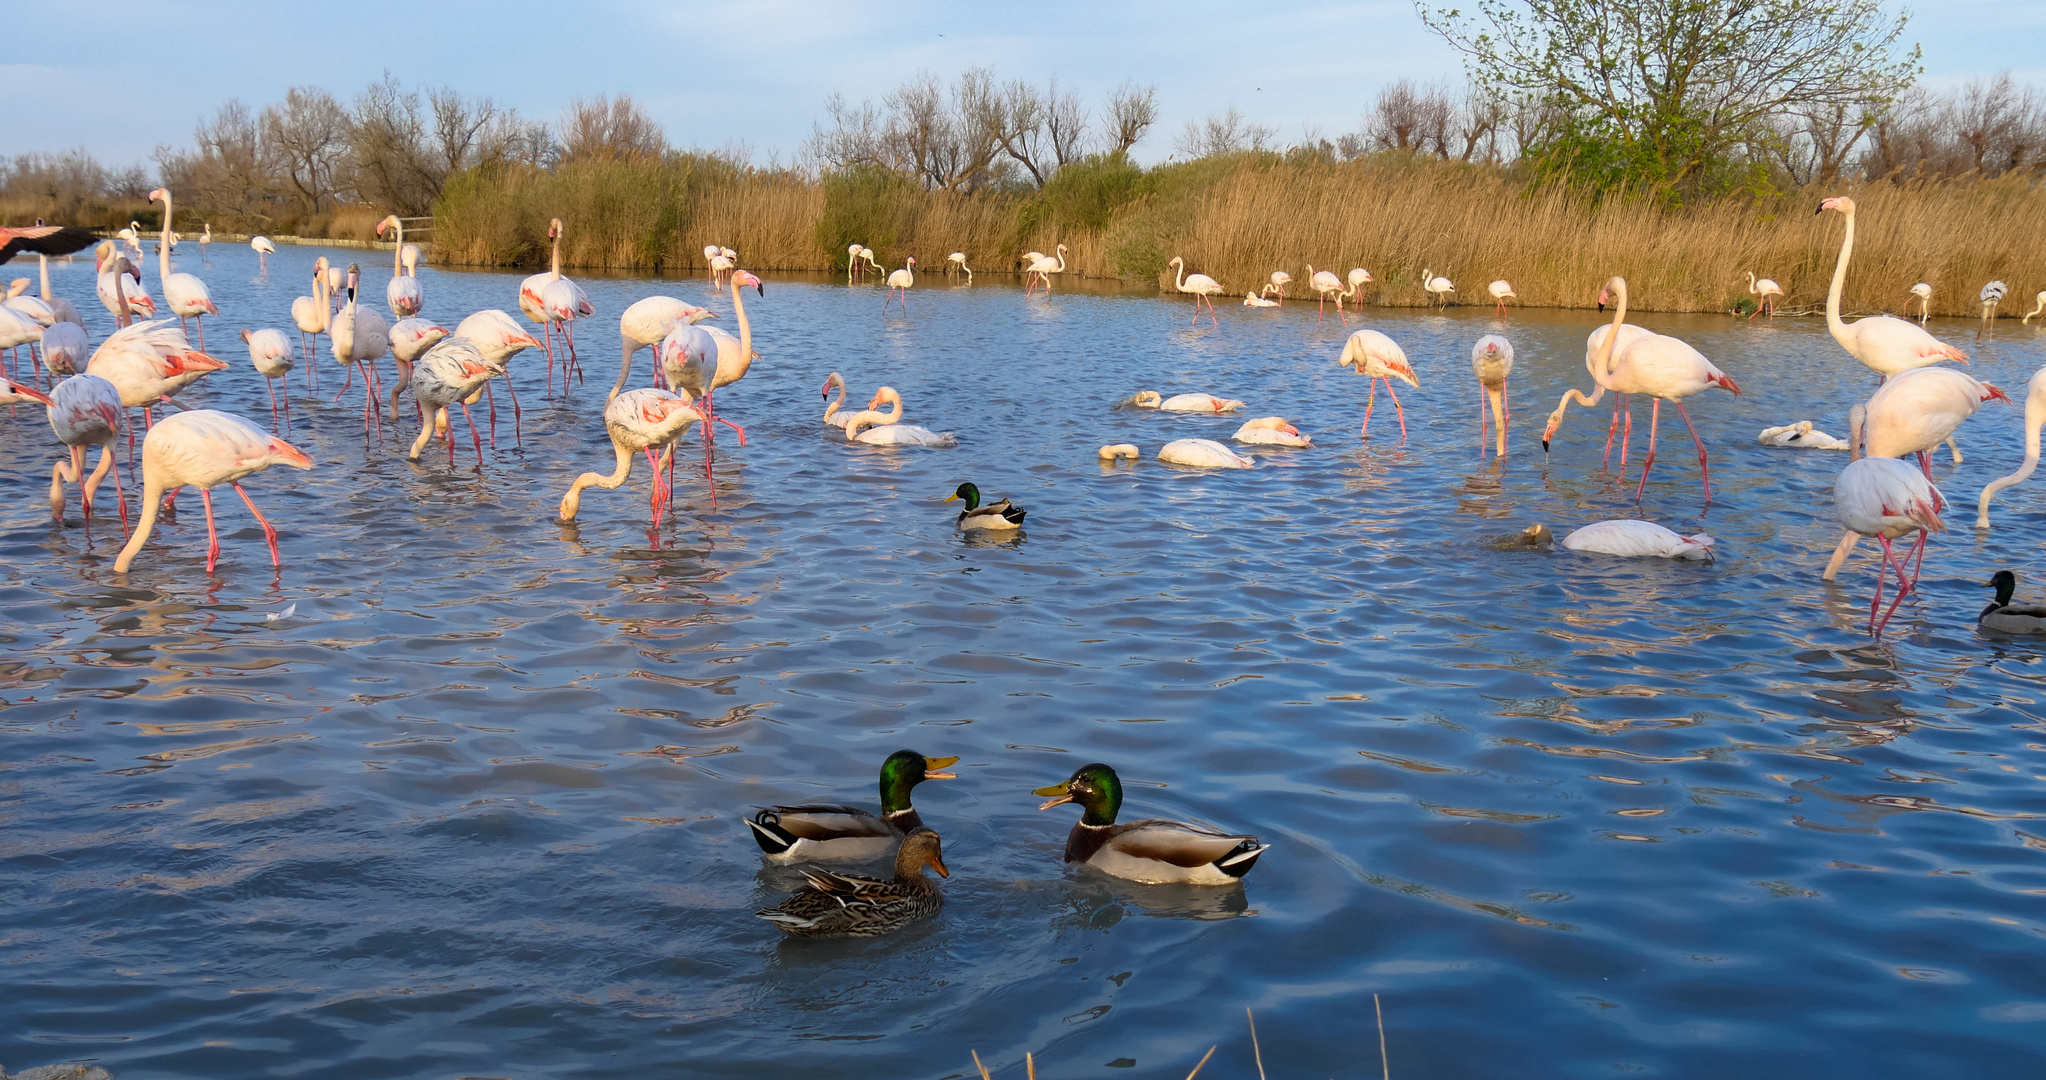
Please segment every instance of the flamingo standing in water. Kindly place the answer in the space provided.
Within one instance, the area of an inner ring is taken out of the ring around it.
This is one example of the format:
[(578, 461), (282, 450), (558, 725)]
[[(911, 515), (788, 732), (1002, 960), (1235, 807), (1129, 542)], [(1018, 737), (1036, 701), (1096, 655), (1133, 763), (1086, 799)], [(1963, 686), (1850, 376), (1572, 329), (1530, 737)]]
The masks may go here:
[(1830, 210), (1842, 213), (1847, 220), (1827, 300), (1826, 316), (1829, 333), (1854, 358), (1883, 377), (1949, 360), (1966, 363), (1967, 355), (1959, 349), (1936, 340), (1920, 326), (1905, 320), (1883, 315), (1868, 316), (1849, 324), (1841, 318), (1840, 307), (1855, 237), (1856, 205), (1852, 198), (1835, 196), (1820, 203), (1819, 212)]
[(656, 522), (671, 490), (663, 486), (661, 461), (654, 460), (653, 449), (663, 448), (663, 460), (672, 459), (673, 445), (692, 424), (701, 422), (703, 417), (685, 398), (661, 389), (644, 388), (620, 393), (607, 404), (603, 418), (616, 455), (616, 470), (609, 476), (592, 472), (578, 476), (560, 504), (559, 515), (562, 522), (572, 522), (579, 511), (581, 492), (592, 485), (612, 490), (623, 485), (629, 476), (634, 452), (645, 452), (653, 471), (652, 516)]
[(1500, 278), (1488, 284), (1487, 291), (1495, 300), (1496, 314), (1503, 319), (1507, 314), (1506, 298), (1518, 298), (1509, 281)]
[(847, 247), (849, 281), (855, 283), (859, 280), (860, 272), (859, 261), (862, 255), (867, 250), (862, 244), (854, 243)]
[(886, 282), (890, 290), (889, 300), (884, 300), (884, 314), (889, 303), (899, 295), (903, 311), (906, 316), (906, 292), (914, 283), (913, 267), (917, 261), (912, 257), (908, 257), (904, 268), (890, 273)]
[[(1835, 496), (1836, 511), (1847, 532), (1822, 576), (1831, 581), (1860, 536), (1876, 537), (1883, 547), (1876, 590), (1869, 616), (1869, 631), (1878, 637), (1907, 592), (1915, 588), (1915, 578), (1896, 557), (1892, 540), (1917, 532), (1914, 553), (1921, 562), (1928, 534), (1946, 529), (1937, 509), (1943, 501), (1936, 487), (1918, 470), (1894, 458), (1868, 457), (1850, 462), (1836, 481)], [(1877, 620), (1885, 574), (1893, 567), (1898, 575), (1898, 590), (1888, 610)]]
[(398, 420), (397, 401), (403, 389), (411, 387), (414, 381), (414, 365), (429, 349), (450, 336), (451, 331), (427, 319), (414, 317), (400, 320), (392, 325), (390, 331), (390, 349), (398, 371), (398, 379), (393, 385), (389, 396), (390, 416), (394, 423)]
[(171, 225), (173, 209), (171, 192), (161, 187), (149, 192), (151, 201), (162, 201), (165, 206), (158, 249), (160, 282), (167, 305), (180, 318), (181, 327), (188, 316), (196, 323), (200, 350), (204, 351), (203, 316), (209, 314), (217, 315), (218, 311), (204, 283), (195, 275), (171, 272), (169, 260), (172, 243)]
[(89, 342), (83, 329), (75, 322), (59, 321), (42, 331), (41, 341), (44, 362), (54, 377), (74, 374), (82, 369), (89, 356)]
[(1984, 487), (1979, 497), (1976, 529), (1986, 529), (1990, 527), (1988, 512), (1989, 503), (1999, 490), (2026, 481), (2037, 467), (2041, 454), (2042, 428), (2046, 428), (2046, 367), (2042, 367), (2029, 381), (2024, 421), (2026, 440), (2026, 452), (2021, 466), (2013, 473), (1992, 481)]
[(39, 377), (41, 362), (33, 346), (42, 339), (43, 328), (27, 315), (0, 303), (0, 351), (13, 351), (9, 366), (18, 371), (18, 348), (23, 345), (30, 345), (32, 361)]
[(1438, 299), (1446, 310), (1448, 297), (1456, 291), (1451, 281), (1447, 277), (1433, 275), (1431, 268), (1424, 268), (1422, 275), (1422, 286), (1425, 292), (1429, 294), (1431, 301)]
[(1216, 279), (1204, 274), (1186, 275), (1184, 260), (1176, 255), (1169, 261), (1168, 266), (1177, 267), (1178, 271), (1175, 281), (1175, 288), (1180, 292), (1195, 295), (1195, 303), (1193, 323), (1197, 323), (1199, 311), (1203, 302), (1207, 303), (1215, 326), (1219, 327), (1211, 298), (1226, 291)]
[[(138, 265), (119, 252), (116, 245), (108, 241), (97, 248), (97, 294), (102, 303), (115, 318), (118, 326), (126, 326), (136, 311), (151, 315), (155, 313), (155, 303), (148, 295)], [(126, 274), (134, 282), (131, 290), (126, 282), (116, 283), (116, 276)]]
[[(620, 375), (607, 399), (617, 397), (629, 379), (634, 356), (641, 348), (659, 345), (677, 325), (686, 324), (692, 325), (717, 316), (713, 312), (669, 296), (652, 296), (631, 304), (620, 317), (620, 331), (623, 351)], [(658, 374), (660, 366), (657, 361), (654, 368)]]
[[(563, 224), (559, 217), (550, 220), (547, 234), (551, 244), (549, 272), (528, 276), (521, 283), (518, 298), (520, 310), (529, 320), (542, 327), (545, 333), (543, 344), (548, 356), (548, 393), (552, 391), (552, 375), (555, 359), (552, 349), (554, 324), (562, 320), (552, 314), (543, 296), (544, 290), (551, 284), (565, 280), (560, 272), (560, 247)], [(580, 289), (570, 282), (570, 291), (557, 294), (557, 300), (577, 309), (579, 314), (593, 314), (594, 310)], [(590, 307), (586, 313), (579, 310), (584, 307)]]
[(1982, 310), (1982, 322), (1985, 328), (1990, 326), (1995, 318), (1994, 311), (2008, 292), (2008, 285), (2001, 280), (1993, 280), (1986, 284), (1979, 293), (1979, 300)]
[[(111, 469), (123, 528), (125, 532), (128, 520), (125, 496), (115, 461), (114, 445), (123, 425), (123, 402), (119, 390), (108, 380), (89, 374), (77, 374), (58, 383), (51, 393), (48, 417), (53, 431), (70, 454), (53, 465), (50, 499), (54, 520), (61, 526), (65, 502), (64, 484), (80, 483), (85, 527), (90, 528), (92, 497), (97, 486)], [(100, 461), (89, 477), (83, 472), (86, 448), (96, 445), (101, 448)]]
[[(368, 433), (373, 422), (380, 437), (381, 419), (376, 361), (389, 351), (389, 326), (382, 316), (359, 302), (360, 270), (356, 264), (347, 267), (344, 291), (348, 301), (334, 317), (329, 331), (335, 360), (349, 369), (350, 377), (358, 366), (363, 370), (365, 385), (364, 430)], [(334, 401), (338, 401), (349, 385), (347, 379)]]
[(474, 343), (460, 337), (452, 337), (439, 341), (419, 357), (410, 380), (422, 414), (422, 430), (408, 451), (408, 460), (417, 461), (427, 442), (437, 433), (447, 440), (450, 468), (454, 465), (455, 452), (447, 411), (448, 405), (460, 403), (469, 424), (480, 470), (482, 462), (482, 443), (467, 403), (486, 382), (505, 373), (502, 366), (485, 359)]
[(1751, 270), (1745, 274), (1748, 279), (1748, 292), (1752, 295), (1756, 295), (1759, 299), (1756, 309), (1747, 317), (1751, 320), (1758, 314), (1767, 313), (1772, 322), (1776, 298), (1786, 295), (1784, 289), (1772, 279), (1758, 278)]
[(380, 239), (388, 228), (395, 233), (393, 253), (393, 276), (387, 285), (386, 296), (388, 306), (396, 318), (403, 319), (417, 315), (423, 306), (423, 292), (416, 276), (409, 276), (404, 265), (405, 248), (402, 221), (395, 215), (389, 215), (376, 226), (376, 234)]
[(1291, 274), (1283, 270), (1274, 270), (1269, 277), (1270, 286), (1281, 301), (1286, 298), (1285, 288), (1294, 280)]
[[(1643, 332), (1621, 350), (1615, 344), (1622, 338), (1628, 286), (1623, 278), (1614, 275), (1598, 295), (1601, 308), (1609, 301), (1615, 303), (1615, 316), (1594, 365), (1594, 374), (1603, 371), (1605, 384), (1621, 395), (1647, 394), (1655, 398), (1651, 419), (1650, 441), (1637, 491), (1637, 503), (1643, 496), (1647, 476), (1656, 457), (1660, 404), (1667, 399), (1675, 404), (1693, 438), (1699, 454), (1705, 498), (1710, 504), (1709, 456), (1688, 415), (1683, 399), (1716, 385), (1737, 395), (1741, 392), (1736, 383), (1685, 342), (1663, 335)], [(1545, 448), (1562, 416), (1563, 404), (1559, 405), (1543, 438)], [(1629, 409), (1628, 427), (1631, 434), (1631, 413)]]
[(595, 314), (595, 307), (582, 288), (567, 277), (548, 283), (542, 291), (542, 306), (550, 322), (560, 327), (567, 354), (563, 367), (564, 394), (569, 390), (569, 375), (572, 368), (579, 381), (581, 376), (579, 358), (575, 350), (573, 328), (577, 320)]
[[(2028, 324), (2031, 318), (2046, 312), (2046, 290), (2041, 290), (2035, 297), (2035, 308), (2021, 317), (2021, 324)], [(46, 299), (48, 292), (46, 276), (44, 291)]]
[(83, 328), (83, 321), (75, 305), (67, 299), (56, 296), (52, 289), (49, 272), (49, 258), (47, 254), (38, 253), (41, 282), (40, 293), (43, 300), (55, 313), (59, 322), (68, 322)]
[[(520, 328), (510, 315), (499, 309), (487, 309), (468, 316), (456, 328), (455, 335), (471, 341), (486, 360), (507, 367), (505, 378), (515, 413), (515, 439), (522, 445), (522, 414), (516, 397), (515, 384), (509, 373), (508, 359), (527, 348), (541, 347), (541, 342)], [(494, 396), (491, 402), (494, 441)]]
[[(1331, 271), (1317, 271), (1309, 264), (1306, 269), (1310, 286), (1318, 295), (1317, 325), (1321, 324), (1327, 303), (1332, 297), (1335, 301), (1340, 319), (1347, 326), (1347, 319), (1343, 312), (1343, 299), (1355, 293), (1359, 283), (1354, 281), (1346, 291), (1342, 281)], [(1363, 280), (1370, 280), (1367, 272)]]
[[(1026, 275), (1036, 275), (1036, 284), (1041, 285), (1047, 294), (1050, 290), (1049, 275), (1053, 273), (1062, 273), (1065, 268), (1066, 245), (1061, 243), (1055, 247), (1055, 257), (1039, 256), (1025, 270)], [(1032, 291), (1033, 283), (1026, 279), (1026, 296)]]
[[(1929, 283), (1921, 282), (1911, 287), (1909, 291), (1910, 295), (1918, 299), (1921, 306), (1920, 317), (1918, 321), (1922, 327), (1926, 322), (1929, 314), (1929, 300), (1932, 294), (1932, 288)], [(1908, 300), (1905, 306), (1908, 314)]]
[(1368, 439), (1368, 425), (1375, 398), (1375, 388), (1378, 380), (1383, 379), (1394, 402), (1404, 441), (1407, 435), (1402, 408), (1391, 382), (1395, 377), (1418, 389), (1418, 381), (1402, 349), (1386, 335), (1372, 329), (1359, 329), (1349, 337), (1339, 357), (1339, 366), (1352, 366), (1357, 373), (1367, 377), (1369, 390), (1361, 434)]
[(277, 252), (273, 242), (265, 236), (258, 235), (251, 238), (249, 245), (259, 256), (259, 274), (262, 279), (267, 281), (267, 255)]
[[(265, 379), (265, 384), (270, 393), (273, 415), (273, 426), (278, 423), (278, 406), (274, 380), (285, 378), (294, 365), (294, 352), (283, 332), (273, 329), (250, 330), (245, 328), (240, 333), (241, 339), (247, 344), (253, 366)], [(288, 390), (284, 401), (286, 416), (289, 411)]]
[(1507, 450), (1507, 414), (1506, 409), (1507, 381), (1514, 364), (1513, 346), (1501, 335), (1489, 334), (1479, 339), (1472, 349), (1472, 368), (1481, 388), (1480, 413), (1480, 453), (1484, 452), (1486, 397), (1490, 399), (1492, 414), (1497, 426), (1496, 456), (1503, 458)]
[(218, 561), (219, 545), (210, 496), (211, 488), (224, 483), (233, 487), (261, 524), (276, 567), (281, 567), (276, 531), (238, 484), (238, 480), (275, 464), (310, 470), (314, 462), (301, 451), (240, 416), (211, 410), (194, 410), (167, 417), (164, 423), (153, 427), (144, 440), (142, 509), (140, 522), (115, 561), (115, 572), (125, 574), (151, 533), (163, 496), (187, 485), (199, 488), (205, 509), (209, 538), (207, 573), (212, 574)]
[(971, 286), (973, 272), (967, 265), (967, 255), (963, 252), (954, 252), (948, 255), (946, 271), (948, 275), (955, 266), (967, 275), (968, 283)]
[(318, 365), (314, 361), (314, 340), (318, 335), (328, 332), (332, 315), (327, 293), (327, 261), (323, 255), (314, 262), (312, 295), (294, 299), (290, 309), (294, 323), (301, 332), (305, 358), (308, 364), (306, 382), (309, 392), (316, 386), (315, 373)]

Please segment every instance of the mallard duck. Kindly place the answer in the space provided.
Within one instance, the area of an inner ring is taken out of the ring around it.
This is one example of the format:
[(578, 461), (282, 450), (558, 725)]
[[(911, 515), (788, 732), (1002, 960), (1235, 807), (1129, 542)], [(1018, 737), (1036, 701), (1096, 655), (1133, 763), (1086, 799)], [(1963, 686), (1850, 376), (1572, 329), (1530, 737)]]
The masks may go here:
[(1987, 606), (1978, 618), (1978, 624), (1985, 629), (2017, 634), (2046, 633), (2046, 604), (2015, 604), (2011, 603), (2016, 587), (2016, 576), (2011, 570), (1999, 570), (1985, 586), (1996, 589), (1996, 601)]
[(879, 784), (883, 815), (878, 818), (862, 809), (836, 805), (781, 806), (761, 808), (747, 823), (769, 862), (791, 862), (824, 859), (875, 859), (923, 825), (911, 802), (911, 790), (924, 780), (956, 778), (944, 769), (958, 761), (957, 757), (930, 758), (907, 749), (892, 753), (881, 765)]
[(894, 879), (887, 881), (820, 870), (803, 871), (808, 884), (778, 905), (754, 912), (793, 937), (871, 937), (889, 933), (941, 909), (943, 895), (922, 870), (928, 865), (942, 876), (950, 876), (942, 861), (939, 835), (928, 828), (919, 827), (908, 833), (896, 854)]
[(964, 500), (966, 505), (958, 517), (958, 528), (964, 530), (973, 529), (1010, 530), (1020, 528), (1027, 512), (1006, 499), (984, 506), (980, 505), (981, 494), (976, 485), (969, 482), (960, 485), (945, 501)]
[(1269, 847), (1254, 836), (1224, 834), (1196, 825), (1155, 818), (1118, 826), (1115, 822), (1122, 800), (1120, 781), (1112, 767), (1095, 762), (1081, 767), (1065, 783), (1035, 790), (1037, 796), (1054, 796), (1040, 806), (1041, 810), (1067, 803), (1079, 803), (1085, 812), (1069, 834), (1064, 861), (1085, 864), (1119, 877), (1143, 883), (1232, 884), (1245, 875)]

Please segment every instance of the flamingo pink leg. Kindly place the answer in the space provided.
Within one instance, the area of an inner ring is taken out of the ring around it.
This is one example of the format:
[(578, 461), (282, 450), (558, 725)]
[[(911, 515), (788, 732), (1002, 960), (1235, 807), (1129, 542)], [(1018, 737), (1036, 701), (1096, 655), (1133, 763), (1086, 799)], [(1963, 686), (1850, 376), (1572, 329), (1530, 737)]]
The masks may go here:
[[(282, 567), (277, 541), (277, 532), (237, 482), (230, 484), (243, 500), (262, 527), (273, 558), (273, 567)], [(209, 515), (209, 528), (211, 523)]]
[(1627, 466), (1631, 439), (1631, 399), (1629, 395), (1619, 395), (1618, 404), (1624, 414), (1621, 438), (1621, 447), (1622, 453), (1620, 467), (1623, 472)]
[(1403, 408), (1398, 398), (1389, 376), (1385, 380), (1389, 395), (1391, 395), (1394, 402), (1402, 433), (1402, 442), (1406, 442), (1407, 432), (1404, 422)]
[[(482, 442), (472, 415), (469, 410), (466, 401), (460, 403), (472, 434), (472, 443), (476, 452), (479, 472), (483, 462)], [(452, 440), (450, 439), (451, 460), (450, 464), (453, 465), (452, 450)]]
[(1608, 437), (1605, 447), (1605, 452), (1602, 462), (1602, 468), (1609, 468), (1611, 450), (1620, 425), (1622, 395), (1615, 394), (1614, 398), (1612, 416), (1609, 424)]
[(1637, 504), (1642, 500), (1646, 480), (1657, 454), (1657, 429), (1659, 425), (1659, 410), (1661, 398), (1653, 398), (1649, 441), (1647, 452), (1645, 456), (1640, 480), (1637, 486)]
[(351, 363), (343, 367), (346, 373), (344, 380), (344, 386), (338, 391), (336, 397), (329, 403), (337, 403), (344, 396), (346, 390), (352, 383), (353, 376), (355, 372), (355, 365)]
[(210, 498), (210, 489), (199, 488), (205, 510), (209, 539), (207, 570), (209, 574), (214, 573), (220, 548)]
[(1675, 399), (1675, 404), (1693, 438), (1698, 451), (1705, 499), (1708, 505), (1711, 499), (1711, 491), (1709, 479), (1709, 456), (1688, 415), (1687, 409), (1681, 399)]
[(113, 448), (109, 445), (102, 447), (102, 453), (114, 459), (109, 462), (109, 468), (117, 495), (117, 501), (124, 534), (129, 532), (129, 516), (125, 501), (125, 493), (119, 473), (117, 457), (111, 453)]
[[(1318, 303), (1317, 325), (1321, 325), (1323, 320), (1327, 299), (1326, 294), (1321, 294)], [(1341, 310), (1340, 302), (1338, 302), (1339, 314)]]
[(277, 426), (278, 422), (278, 405), (275, 390), (275, 385), (273, 381), (266, 378), (265, 384), (269, 391), (271, 404), (273, 415), (273, 427)]
[(1367, 380), (1367, 406), (1364, 417), (1361, 436), (1368, 439), (1368, 430), (1369, 422), (1375, 401), (1376, 378)]
[(1481, 460), (1485, 453), (1485, 442), (1487, 430), (1486, 423), (1486, 414), (1487, 406), (1485, 388), (1480, 383), (1479, 392), (1480, 439), (1479, 444)]

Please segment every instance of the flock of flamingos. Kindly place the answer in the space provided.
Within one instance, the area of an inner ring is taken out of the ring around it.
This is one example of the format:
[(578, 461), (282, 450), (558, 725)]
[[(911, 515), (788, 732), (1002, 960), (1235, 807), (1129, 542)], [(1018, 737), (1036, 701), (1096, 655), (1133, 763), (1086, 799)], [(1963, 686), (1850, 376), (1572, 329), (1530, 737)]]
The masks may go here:
[[(143, 409), (141, 513), (114, 565), (124, 574), (143, 550), (158, 515), (185, 485), (197, 488), (207, 513), (210, 574), (220, 551), (209, 492), (222, 483), (235, 489), (263, 527), (274, 565), (281, 565), (275, 531), (237, 481), (274, 464), (310, 470), (310, 457), (244, 416), (177, 405), (175, 392), (229, 366), (206, 351), (203, 318), (219, 314), (200, 278), (171, 270), (172, 196), (159, 188), (150, 197), (165, 204), (156, 263), (167, 318), (136, 320), (158, 310), (143, 283), (144, 253), (132, 228), (97, 247), (98, 294), (120, 328), (91, 352), (76, 308), (50, 290), (47, 259), (93, 244), (89, 231), (53, 226), (0, 230), (0, 262), (26, 251), (43, 256), (41, 298), (17, 280), (0, 310), (0, 347), (16, 353), (0, 404), (40, 403), (67, 454), (53, 465), (49, 502), (61, 525), (68, 486), (78, 486), (89, 528), (93, 493), (111, 471), (124, 530), (129, 517), (115, 449), (124, 431), (132, 467), (135, 439), (126, 410)], [(550, 223), (551, 267), (522, 281), (516, 303), (538, 337), (503, 310), (479, 310), (449, 329), (423, 317), (418, 248), (406, 243), (395, 215), (377, 226), (397, 239), (385, 298), (393, 323), (360, 297), (361, 271), (316, 262), (310, 292), (290, 308), (301, 342), (274, 328), (241, 332), (256, 371), (271, 381), (285, 377), (303, 355), (309, 387), (317, 384), (313, 339), (324, 332), (349, 384), (361, 377), (365, 431), (399, 419), (399, 395), (409, 388), (421, 426), (407, 456), (415, 461), (436, 436), (456, 455), (449, 413), (490, 395), (511, 357), (530, 347), (546, 352), (549, 390), (559, 363), (565, 381), (578, 365), (575, 324), (597, 313), (584, 291), (560, 272), (561, 221)], [(1855, 236), (1855, 203), (1841, 196), (1819, 206), (1844, 216), (1843, 237), (1826, 305), (1827, 328), (1847, 353), (1883, 378), (1877, 391), (1852, 411), (1846, 444), (1804, 423), (1762, 432), (1763, 443), (1853, 451), (1835, 486), (1835, 510), (1846, 531), (1823, 575), (1830, 581), (1861, 537), (1874, 537), (1882, 550), (1868, 627), (1877, 636), (1918, 579), (1929, 534), (1945, 530), (1946, 499), (1931, 481), (1929, 454), (1951, 439), (1961, 423), (2005, 392), (1942, 363), (1967, 357), (1923, 328), (1928, 285), (1912, 290), (1922, 303), (1918, 322), (1879, 314), (1847, 323), (1839, 312)], [(715, 414), (715, 391), (744, 377), (755, 357), (742, 289), (765, 290), (727, 247), (703, 249), (715, 288), (731, 287), (738, 333), (700, 324), (714, 313), (670, 296), (647, 297), (621, 314), (622, 365), (603, 415), (617, 457), (614, 471), (576, 476), (559, 505), (562, 520), (574, 520), (586, 488), (619, 488), (642, 454), (653, 469), (651, 503), (657, 518), (671, 497), (675, 446), (692, 426), (700, 427), (707, 475), (716, 424), (745, 431)], [(1621, 469), (1626, 469), (1633, 395), (1650, 398), (1649, 438), (1636, 500), (1655, 461), (1661, 405), (1673, 404), (1696, 444), (1705, 499), (1711, 501), (1709, 456), (1688, 414), (1685, 400), (1715, 387), (1738, 395), (1737, 384), (1686, 342), (1627, 323), (1627, 282), (1615, 275), (1599, 293), (1613, 317), (1588, 338), (1586, 360), (1592, 391), (1569, 390), (1546, 421), (1545, 452), (1572, 402), (1588, 408), (1615, 394), (1605, 452), (1621, 437)], [(901, 395), (884, 386), (862, 411), (844, 411), (845, 383), (834, 373), (824, 389), (840, 391), (823, 416), (851, 441), (881, 446), (956, 446), (953, 435), (902, 423)], [(1711, 537), (1686, 537), (1644, 520), (1614, 520), (1587, 525), (1560, 541), (1567, 548), (1620, 555), (1710, 558)], [(1367, 438), (1377, 385), (1384, 382), (1405, 437), (1404, 412), (1392, 383), (1421, 384), (1395, 340), (1368, 327), (1351, 333), (1337, 360), (1369, 380), (1362, 432)], [(1472, 367), (1497, 423), (1497, 454), (1506, 453), (1506, 386), (1514, 347), (1500, 334), (1486, 334), (1472, 349)], [(2030, 379), (2025, 409), (2026, 454), (2021, 467), (1980, 491), (1976, 526), (1989, 528), (1989, 504), (1999, 490), (2027, 480), (2038, 464), (2046, 418), (2046, 367)], [(2046, 632), (2046, 606), (2012, 605), (2010, 576), (2003, 574), (1982, 623), (2011, 632)], [(1245, 468), (1252, 461), (1216, 441), (1184, 438), (1160, 448), (1159, 460), (1199, 468)], [(961, 528), (1016, 529), (1024, 512), (1006, 501), (980, 507), (978, 490), (962, 484)], [(1360, 267), (1344, 278), (1308, 267), (1310, 287), (1348, 323), (1342, 303), (1373, 277)], [(1125, 405), (1213, 413), (1238, 410), (1244, 403), (1200, 393), (1165, 398), (1146, 390)], [(1240, 443), (1302, 446), (1309, 441), (1280, 416), (1248, 421), (1235, 436)], [(1223, 285), (1172, 258), (1176, 288), (1210, 313)], [(1024, 256), (1026, 292), (1050, 288), (1051, 275), (1065, 271), (1065, 247)], [(906, 306), (916, 260), (887, 275), (889, 305)], [(655, 386), (626, 390), (636, 352), (651, 347)], [(856, 243), (847, 250), (851, 278), (882, 271), (872, 251)], [(1275, 305), (1293, 279), (1281, 270), (1246, 305)], [(1771, 312), (1780, 287), (1749, 275), (1759, 312)], [(1432, 297), (1454, 294), (1452, 282), (1427, 270), (1421, 280)], [(1512, 286), (1497, 280), (1486, 288), (1503, 316)], [(398, 373), (386, 396), (377, 364), (388, 352)], [(1982, 294), (1985, 318), (2007, 290), (1994, 281)], [(1138, 456), (1136, 446), (1102, 446), (1103, 460)], [(954, 252), (945, 267), (972, 276), (965, 253)], [(35, 373), (21, 380), (18, 352), (26, 344)], [(1898, 579), (1889, 607), (1881, 606), (1890, 573)], [(1548, 532), (1536, 525), (1525, 542), (1547, 544)], [(86, 450), (102, 449), (94, 471), (85, 472)], [(43, 366), (62, 381), (41, 390)], [(265, 256), (275, 248), (258, 236), (250, 245)], [(482, 442), (472, 418), (469, 432), (480, 461)], [(156, 419), (160, 403), (182, 410)]]

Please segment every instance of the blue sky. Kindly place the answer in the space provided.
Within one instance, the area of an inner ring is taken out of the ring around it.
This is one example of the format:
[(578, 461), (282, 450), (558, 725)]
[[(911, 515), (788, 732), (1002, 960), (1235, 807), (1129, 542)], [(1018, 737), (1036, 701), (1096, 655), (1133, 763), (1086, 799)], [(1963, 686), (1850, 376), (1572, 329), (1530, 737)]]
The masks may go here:
[[(388, 68), (409, 86), (449, 84), (552, 122), (570, 97), (629, 92), (645, 104), (677, 146), (714, 148), (743, 141), (760, 161), (801, 144), (831, 91), (876, 99), (921, 68), (948, 76), (969, 65), (989, 65), (1002, 77), (1059, 77), (1092, 104), (1125, 78), (1157, 85), (1164, 121), (1138, 152), (1145, 159), (1163, 158), (1183, 123), (1232, 106), (1294, 141), (1308, 124), (1331, 136), (1352, 129), (1377, 88), (1400, 78), (1461, 81), (1459, 58), (1422, 26), (1410, 3), (1286, 4), (1044, 0), (1002, 4), (802, 2), (656, 3), (646, 0), (383, 2), (296, 6), (238, 0), (166, 0), (139, 6), (73, 2), (18, 5), (8, 13), (9, 38), (38, 48), (0, 50), (0, 93), (9, 104), (0, 132), (0, 154), (82, 146), (112, 164), (139, 163), (157, 143), (185, 144), (196, 121), (232, 96), (258, 107), (298, 84), (320, 85), (346, 100)], [(1924, 46), (1928, 82), (1942, 86), (2008, 69), (2046, 90), (2046, 4), (1970, 1), (1917, 5), (1910, 33)]]

